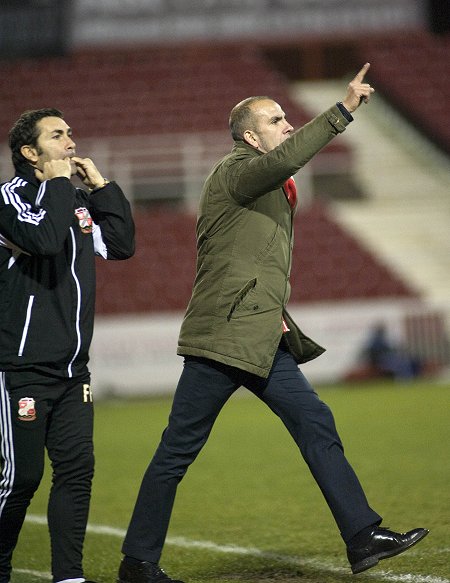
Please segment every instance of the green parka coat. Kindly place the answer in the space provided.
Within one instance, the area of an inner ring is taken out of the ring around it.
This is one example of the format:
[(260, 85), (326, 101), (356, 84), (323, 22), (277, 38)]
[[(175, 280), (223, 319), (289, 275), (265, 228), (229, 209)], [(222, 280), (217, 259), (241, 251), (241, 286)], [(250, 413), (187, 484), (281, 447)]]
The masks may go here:
[(290, 294), (290, 277), (293, 243), (293, 210), (288, 201), (282, 185), (339, 133), (343, 132), (349, 122), (335, 105), (293, 133), (284, 142), (268, 153), (262, 153), (243, 141), (236, 141), (231, 152), (216, 164), (205, 182), (200, 201), (197, 225), (197, 271), (192, 294), (181, 328), (177, 353), (181, 355), (201, 356), (224, 363), (263, 377), (268, 377), (282, 333), (283, 316), (290, 331), (284, 334), (289, 349), (298, 363), (306, 362), (322, 354), (325, 350), (303, 334), (285, 310)]

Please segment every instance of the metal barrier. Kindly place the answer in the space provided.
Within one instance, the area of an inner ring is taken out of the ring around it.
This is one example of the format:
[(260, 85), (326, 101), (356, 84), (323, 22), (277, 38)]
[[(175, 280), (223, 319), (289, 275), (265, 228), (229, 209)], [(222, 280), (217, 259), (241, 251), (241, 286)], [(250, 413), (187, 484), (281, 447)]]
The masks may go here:
[[(87, 138), (76, 140), (78, 156), (92, 158), (101, 172), (111, 180), (117, 180), (133, 204), (147, 205), (156, 203), (173, 202), (182, 203), (187, 210), (195, 211), (204, 180), (214, 165), (220, 158), (231, 150), (233, 143), (227, 132), (206, 132), (197, 134), (187, 133), (175, 133), (135, 136), (129, 137)], [(334, 175), (349, 176), (352, 171), (351, 151), (321, 152), (300, 171), (297, 181), (300, 186), (303, 209), (307, 206), (314, 196), (314, 180), (316, 176)], [(14, 172), (10, 159), (11, 155), (7, 145), (1, 145), (0, 150), (0, 181), (4, 182), (13, 176)]]

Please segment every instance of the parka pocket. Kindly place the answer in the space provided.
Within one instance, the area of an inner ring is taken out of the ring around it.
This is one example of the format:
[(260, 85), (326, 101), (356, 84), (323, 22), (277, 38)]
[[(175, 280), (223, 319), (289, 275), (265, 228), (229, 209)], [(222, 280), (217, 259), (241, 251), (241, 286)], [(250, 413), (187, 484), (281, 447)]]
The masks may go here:
[(230, 321), (233, 315), (238, 308), (243, 305), (243, 304), (257, 284), (257, 278), (253, 278), (252, 280), (248, 281), (244, 287), (237, 293), (234, 299), (233, 303), (227, 316), (227, 321)]

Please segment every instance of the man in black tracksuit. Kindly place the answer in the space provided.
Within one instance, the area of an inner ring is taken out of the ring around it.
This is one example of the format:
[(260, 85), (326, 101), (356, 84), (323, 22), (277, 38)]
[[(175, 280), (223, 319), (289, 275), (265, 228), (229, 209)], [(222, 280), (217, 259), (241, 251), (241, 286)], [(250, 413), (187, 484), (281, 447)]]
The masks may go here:
[[(9, 137), (16, 177), (0, 186), (0, 456), (2, 473), (0, 481), (0, 583), (10, 582), (11, 560), (29, 503), (41, 480), (46, 447), (52, 465), (53, 477), (48, 509), (48, 521), (51, 540), (53, 582), (85, 582), (82, 566), (82, 551), (87, 521), (94, 464), (93, 447), (93, 409), (88, 366), (88, 353), (93, 331), (95, 295), (95, 254), (107, 259), (126, 259), (134, 254), (134, 225), (129, 204), (118, 185), (105, 179), (90, 159), (77, 158), (71, 130), (57, 109), (43, 109), (24, 113), (12, 128)], [(76, 189), (69, 179), (77, 173), (89, 190)]]

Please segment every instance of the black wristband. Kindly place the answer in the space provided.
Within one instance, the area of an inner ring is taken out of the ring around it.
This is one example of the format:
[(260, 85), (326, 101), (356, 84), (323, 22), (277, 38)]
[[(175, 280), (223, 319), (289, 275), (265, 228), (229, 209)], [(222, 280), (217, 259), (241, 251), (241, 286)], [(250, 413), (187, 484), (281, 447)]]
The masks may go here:
[(337, 102), (336, 104), (340, 111), (349, 122), (353, 121), (354, 119), (350, 112), (349, 112), (343, 104), (342, 102)]

